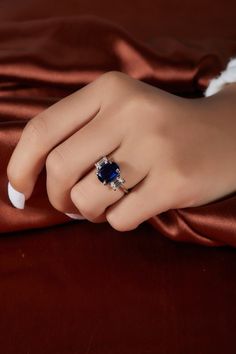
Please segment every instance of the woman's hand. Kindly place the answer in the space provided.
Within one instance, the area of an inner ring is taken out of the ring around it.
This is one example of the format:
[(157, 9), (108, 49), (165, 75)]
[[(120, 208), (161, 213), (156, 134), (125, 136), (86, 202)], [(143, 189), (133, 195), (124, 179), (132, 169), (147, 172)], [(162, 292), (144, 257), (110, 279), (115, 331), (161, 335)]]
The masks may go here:
[[(209, 98), (189, 99), (176, 96), (138, 80), (132, 78), (121, 72), (112, 71), (102, 75), (97, 79), (51, 106), (30, 120), (24, 128), (20, 139), (10, 159), (7, 169), (7, 174), (10, 182), (9, 191), (11, 200), (16, 207), (24, 208), (24, 201), (30, 197), (39, 174), (45, 165), (47, 176), (46, 184), (49, 201), (55, 209), (64, 213), (76, 214), (93, 222), (108, 221), (112, 227), (120, 231), (126, 231), (136, 228), (139, 224), (153, 216), (170, 209), (198, 206), (217, 199), (236, 190), (236, 116), (235, 93), (227, 88)], [(97, 178), (94, 164), (104, 156), (111, 157), (120, 166), (121, 176), (126, 180), (125, 187), (132, 190), (126, 195), (121, 189), (113, 190), (108, 186), (101, 183)]]

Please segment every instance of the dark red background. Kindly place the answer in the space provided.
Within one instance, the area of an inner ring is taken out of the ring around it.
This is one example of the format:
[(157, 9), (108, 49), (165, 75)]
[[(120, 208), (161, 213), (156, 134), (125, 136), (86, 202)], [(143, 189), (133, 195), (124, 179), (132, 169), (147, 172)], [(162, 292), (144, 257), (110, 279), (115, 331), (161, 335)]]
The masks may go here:
[(88, 14), (95, 15), (104, 18), (122, 25), (129, 31), (140, 39), (145, 40), (152, 39), (158, 36), (172, 36), (190, 38), (202, 38), (207, 36), (216, 37), (235, 37), (236, 33), (235, 18), (235, 1), (231, 0), (225, 1), (202, 0), (196, 1), (183, 0), (179, 1), (169, 0), (138, 0), (134, 1), (130, 0), (124, 1), (96, 0), (92, 1), (82, 0), (66, 0), (62, 1), (54, 0), (50, 1), (40, 0), (1, 0), (0, 9), (1, 19), (23, 20), (28, 19), (34, 19), (59, 16), (66, 16)]
[[(80, 222), (73, 221), (67, 224), (45, 228), (41, 230), (30, 230), (0, 235), (0, 351), (5, 354), (192, 354), (210, 354), (235, 353), (236, 300), (236, 266), (235, 249), (228, 247), (212, 248), (175, 242), (164, 237), (146, 223), (133, 231), (122, 233), (116, 231), (107, 224), (94, 224), (86, 221)], [(178, 38), (204, 38), (208, 36), (236, 38), (235, 12), (236, 8), (235, 2), (195, 1), (137, 1), (133, 2), (83, 1), (13, 1), (5, 0), (0, 3), (0, 20), (29, 20), (46, 17), (92, 14), (119, 23), (139, 39), (152, 43), (159, 36), (174, 36)]]

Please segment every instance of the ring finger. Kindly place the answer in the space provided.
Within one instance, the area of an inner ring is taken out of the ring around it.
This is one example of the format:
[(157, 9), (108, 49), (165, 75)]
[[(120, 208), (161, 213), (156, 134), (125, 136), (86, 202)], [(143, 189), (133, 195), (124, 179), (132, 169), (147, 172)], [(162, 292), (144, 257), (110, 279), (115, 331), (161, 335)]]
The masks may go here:
[[(91, 221), (95, 220), (104, 213), (107, 207), (115, 203), (122, 198), (125, 198), (125, 193), (121, 188), (117, 188), (115, 192), (110, 185), (103, 185), (103, 182), (99, 181), (96, 175), (95, 167), (90, 170), (88, 174), (75, 184), (71, 190), (70, 195), (72, 201), (81, 214), (86, 218)], [(118, 148), (118, 149), (107, 157), (117, 163), (120, 169), (121, 177), (125, 179), (124, 185), (126, 189), (131, 189), (144, 179), (148, 172), (144, 163), (140, 160), (139, 165), (137, 162), (137, 156), (133, 150), (128, 155), (126, 147)]]
[[(110, 155), (119, 166), (121, 171), (121, 177), (126, 180), (125, 187), (131, 188), (144, 178), (148, 171), (149, 167), (146, 160), (138, 157), (142, 152), (142, 145), (133, 149), (125, 140), (120, 144), (121, 134), (117, 140), (106, 138), (105, 142), (101, 139), (101, 135), (100, 131), (105, 131), (104, 118), (95, 124), (91, 122), (64, 142), (58, 146), (49, 154), (46, 162), (47, 174), (47, 191), (50, 202), (54, 207), (60, 211), (68, 213), (78, 213), (78, 211), (91, 220), (102, 214), (106, 207), (112, 204), (122, 197), (124, 193), (120, 188), (115, 191), (108, 185), (103, 185), (97, 178), (94, 164), (104, 156)], [(85, 153), (81, 154), (82, 150)]]

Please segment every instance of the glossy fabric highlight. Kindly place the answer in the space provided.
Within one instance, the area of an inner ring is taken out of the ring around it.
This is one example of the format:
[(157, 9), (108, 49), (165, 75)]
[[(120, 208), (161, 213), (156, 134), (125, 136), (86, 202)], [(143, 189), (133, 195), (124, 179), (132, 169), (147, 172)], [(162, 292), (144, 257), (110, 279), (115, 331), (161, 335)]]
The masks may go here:
[[(171, 38), (156, 38), (152, 45), (139, 41), (119, 26), (91, 16), (73, 16), (69, 18), (63, 17), (17, 22), (12, 21), (0, 23), (0, 145), (1, 157), (0, 180), (0, 208), (1, 212), (0, 233), (33, 228), (40, 228), (70, 222), (67, 216), (55, 210), (48, 201), (45, 185), (45, 169), (41, 172), (31, 198), (27, 202), (24, 210), (16, 210), (8, 201), (6, 167), (13, 150), (27, 121), (54, 103), (90, 82), (106, 71), (115, 70), (122, 71), (133, 77), (165, 90), (184, 97), (199, 97), (205, 89), (210, 79), (219, 73), (225, 66), (230, 57), (236, 53), (236, 41), (224, 39), (187, 40), (186, 42)], [(207, 246), (236, 245), (236, 191), (235, 194), (201, 207), (169, 210), (148, 220), (151, 225), (164, 235), (175, 241), (195, 243)]]

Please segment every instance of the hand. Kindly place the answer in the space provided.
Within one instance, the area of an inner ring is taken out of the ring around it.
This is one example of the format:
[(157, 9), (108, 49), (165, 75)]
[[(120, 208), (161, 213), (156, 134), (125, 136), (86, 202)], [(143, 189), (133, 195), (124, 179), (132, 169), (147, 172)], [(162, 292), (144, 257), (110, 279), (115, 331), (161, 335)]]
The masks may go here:
[[(169, 209), (190, 207), (205, 204), (234, 191), (236, 187), (236, 165), (235, 161), (236, 141), (236, 120), (232, 113), (232, 108), (227, 108), (228, 97), (225, 91), (207, 98), (189, 99), (179, 97), (135, 79), (121, 72), (112, 71), (102, 75), (97, 79), (51, 106), (28, 121), (10, 159), (7, 169), (7, 174), (14, 193), (9, 196), (15, 207), (24, 208), (24, 201), (30, 197), (39, 174), (45, 164), (47, 176), (46, 184), (49, 201), (55, 209), (64, 213), (76, 214), (93, 222), (101, 222), (108, 221), (112, 227), (120, 231), (126, 231), (134, 229), (141, 223), (151, 217)], [(104, 156), (111, 157), (120, 166), (121, 176), (126, 180), (125, 187), (132, 190), (126, 196), (120, 188), (115, 191), (100, 182), (97, 178), (94, 164)]]

